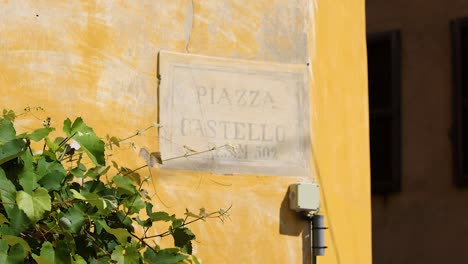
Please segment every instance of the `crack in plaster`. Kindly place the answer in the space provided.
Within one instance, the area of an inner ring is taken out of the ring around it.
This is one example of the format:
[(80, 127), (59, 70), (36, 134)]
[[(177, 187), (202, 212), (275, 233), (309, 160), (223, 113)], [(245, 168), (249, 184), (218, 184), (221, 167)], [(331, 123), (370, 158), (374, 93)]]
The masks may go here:
[(184, 28), (185, 36), (185, 49), (186, 53), (190, 53), (189, 51), (189, 47), (192, 33), (193, 29), (194, 15), (194, 5), (193, 0), (189, 0), (188, 7), (187, 5), (186, 11), (186, 15)]

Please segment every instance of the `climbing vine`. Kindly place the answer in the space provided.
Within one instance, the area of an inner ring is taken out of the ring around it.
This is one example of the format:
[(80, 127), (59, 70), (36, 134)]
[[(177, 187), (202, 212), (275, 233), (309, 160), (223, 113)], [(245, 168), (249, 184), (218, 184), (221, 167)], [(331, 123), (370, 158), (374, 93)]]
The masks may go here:
[[(92, 128), (85, 124), (82, 118), (77, 118), (73, 121), (67, 119), (63, 122), (62, 137), (50, 137), (55, 129), (50, 125), (50, 119), (45, 120), (40, 128), (27, 133), (18, 134), (14, 125), (15, 118), (21, 115), (9, 110), (3, 110), (0, 121), (0, 263), (37, 263), (41, 264), (56, 263), (158, 263), (162, 264), (183, 263), (200, 263), (192, 253), (192, 243), (196, 237), (187, 226), (191, 223), (209, 218), (217, 218), (224, 221), (229, 210), (220, 210), (208, 213), (201, 209), (198, 215), (187, 210), (182, 218), (164, 211), (155, 211), (152, 201), (144, 187), (151, 177), (143, 177), (136, 171), (144, 167), (151, 167), (162, 162), (160, 154), (141, 149), (140, 154), (146, 162), (145, 166), (133, 170), (120, 166), (113, 161), (112, 166), (106, 165), (105, 150), (117, 147), (124, 141), (143, 132), (139, 131), (128, 138), (107, 137), (106, 142), (97, 136)], [(173, 247), (163, 248), (155, 242), (157, 237), (172, 236), (174, 243)], [(164, 223), (169, 227), (163, 232), (155, 234), (149, 232), (157, 222)], [(32, 149), (33, 145), (43, 147), (38, 149)], [(113, 176), (109, 177), (110, 171), (116, 171)]]

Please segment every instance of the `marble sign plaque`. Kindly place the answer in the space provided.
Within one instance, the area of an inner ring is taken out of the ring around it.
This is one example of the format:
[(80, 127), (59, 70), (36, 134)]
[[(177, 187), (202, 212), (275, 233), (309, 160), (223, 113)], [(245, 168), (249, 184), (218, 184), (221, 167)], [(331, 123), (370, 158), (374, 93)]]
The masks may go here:
[(290, 176), (310, 176), (309, 93), (307, 65), (290, 65), (227, 59), (167, 52), (159, 52), (159, 121), (161, 125), (159, 136), (160, 149), (163, 159), (167, 159), (210, 149), (228, 144), (234, 148), (225, 147), (197, 155), (165, 162), (161, 168), (168, 168), (211, 171), (222, 174), (252, 174)]

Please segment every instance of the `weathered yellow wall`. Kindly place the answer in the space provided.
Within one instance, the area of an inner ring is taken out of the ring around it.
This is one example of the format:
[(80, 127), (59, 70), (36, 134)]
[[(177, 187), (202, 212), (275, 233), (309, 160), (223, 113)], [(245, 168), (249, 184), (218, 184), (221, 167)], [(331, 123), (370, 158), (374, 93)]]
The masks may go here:
[[(365, 46), (364, 2), (360, 0), (327, 1), (285, 0), (233, 0), (87, 1), (4, 1), (0, 5), (0, 106), (18, 111), (27, 106), (43, 106), (47, 111), (24, 115), (17, 123), (25, 129), (38, 126), (41, 119), (51, 115), (54, 126), (61, 127), (60, 121), (67, 116), (82, 116), (98, 133), (125, 136), (154, 123), (157, 118), (157, 52), (161, 49), (225, 57), (291, 63), (311, 63), (312, 138), (315, 160), (315, 176), (322, 186), (324, 214), (330, 227), (326, 237), (329, 248), (325, 257), (319, 257), (319, 263), (371, 263), (371, 251), (366, 64)], [(154, 187), (162, 201), (170, 207), (166, 210), (182, 213), (186, 207), (195, 211), (202, 207), (215, 210), (232, 204), (231, 219), (224, 223), (216, 220), (191, 226), (197, 235), (195, 251), (206, 263), (308, 263), (307, 249), (302, 249), (306, 224), (289, 211), (285, 197), (288, 185), (304, 179), (250, 175), (228, 177), (199, 172), (154, 170)], [(143, 163), (129, 147), (113, 157), (135, 167)], [(135, 140), (138, 147), (144, 146), (156, 150), (157, 138), (154, 130)]]

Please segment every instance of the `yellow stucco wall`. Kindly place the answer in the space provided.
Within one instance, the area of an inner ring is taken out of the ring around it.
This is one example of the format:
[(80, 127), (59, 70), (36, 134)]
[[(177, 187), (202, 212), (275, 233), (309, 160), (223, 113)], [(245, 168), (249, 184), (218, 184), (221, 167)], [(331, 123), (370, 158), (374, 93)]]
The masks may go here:
[[(0, 6), (0, 107), (19, 111), (27, 106), (43, 106), (46, 111), (23, 116), (16, 122), (24, 129), (38, 126), (41, 119), (50, 116), (54, 125), (60, 128), (64, 117), (82, 116), (99, 134), (126, 136), (157, 121), (157, 53), (160, 49), (224, 57), (288, 63), (311, 63), (312, 139), (315, 159), (314, 176), (322, 186), (322, 207), (330, 230), (326, 231), (328, 249), (325, 257), (318, 257), (319, 263), (371, 263), (371, 253), (368, 131), (364, 7), (363, 0), (324, 1), (288, 0), (236, 0), (82, 1), (3, 1)], [(168, 208), (155, 198), (160, 207), (170, 211), (182, 213), (186, 207), (195, 211), (202, 207), (214, 210), (232, 205), (231, 219), (224, 223), (216, 220), (196, 224), (191, 227), (197, 235), (196, 254), (207, 263), (307, 263), (307, 250), (302, 249), (306, 224), (289, 211), (285, 197), (288, 185), (304, 179), (253, 175), (220, 176), (209, 173), (182, 171), (160, 171), (155, 168), (152, 188)], [(143, 162), (129, 146), (112, 157), (131, 167), (141, 166)], [(156, 150), (157, 140), (155, 130), (133, 141), (138, 146)]]

